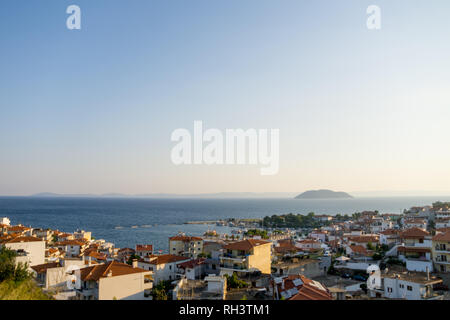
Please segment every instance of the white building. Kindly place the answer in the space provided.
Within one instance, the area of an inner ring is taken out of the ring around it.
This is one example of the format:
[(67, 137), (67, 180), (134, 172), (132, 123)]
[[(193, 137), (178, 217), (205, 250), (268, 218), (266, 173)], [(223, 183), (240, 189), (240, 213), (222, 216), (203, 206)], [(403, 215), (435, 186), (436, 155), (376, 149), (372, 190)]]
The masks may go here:
[(146, 258), (138, 261), (138, 267), (152, 272), (153, 282), (154, 280), (155, 285), (162, 281), (167, 280), (176, 280), (182, 272), (178, 270), (177, 264), (191, 260), (191, 258), (179, 256), (168, 254), (163, 255), (153, 255)]
[(381, 289), (370, 289), (369, 293), (371, 297), (382, 297), (390, 299), (422, 300), (443, 300), (443, 296), (433, 292), (433, 285), (435, 284), (442, 283), (442, 280), (430, 277), (424, 273), (407, 272), (394, 274), (396, 273), (382, 274), (381, 276), (382, 280)]
[(30, 267), (36, 265), (43, 264), (45, 261), (45, 242), (40, 239), (36, 237), (26, 236), (21, 236), (6, 241), (2, 244), (8, 249), (16, 251), (18, 255), (16, 258), (16, 263), (27, 263)]
[(3, 225), (10, 226), (10, 219), (7, 217), (3, 217), (1, 218), (0, 219), (0, 225)]
[(139, 300), (150, 299), (149, 295), (152, 288), (151, 272), (138, 268), (136, 262), (133, 266), (113, 261), (108, 263), (97, 265), (81, 269), (80, 272), (79, 285), (76, 291), (77, 298), (81, 300)]

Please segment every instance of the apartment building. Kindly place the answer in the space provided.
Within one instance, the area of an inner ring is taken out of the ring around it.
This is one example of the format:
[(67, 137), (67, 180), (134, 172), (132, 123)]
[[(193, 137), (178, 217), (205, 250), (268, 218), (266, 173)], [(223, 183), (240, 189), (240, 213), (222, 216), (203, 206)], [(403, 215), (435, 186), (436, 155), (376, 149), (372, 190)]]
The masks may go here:
[(411, 271), (419, 271), (424, 272), (428, 270), (433, 272), (433, 265), (431, 257), (432, 247), (431, 235), (426, 231), (420, 228), (415, 227), (404, 231), (400, 235), (400, 239), (402, 243), (398, 248), (398, 257), (406, 263), (406, 268)]
[(175, 255), (189, 257), (193, 258), (197, 258), (199, 254), (203, 252), (203, 239), (199, 237), (193, 237), (189, 236), (179, 235), (180, 236), (169, 237), (169, 253)]
[(135, 248), (135, 254), (142, 258), (153, 254), (153, 245), (142, 245), (138, 244)]
[(432, 238), (432, 245), (433, 261), (436, 271), (441, 272), (450, 272), (450, 230), (443, 233), (439, 233)]
[(223, 254), (219, 257), (221, 270), (221, 274), (232, 274), (236, 271), (240, 276), (250, 272), (260, 271), (263, 274), (271, 274), (271, 250), (272, 242), (252, 239), (248, 239), (225, 245)]
[(11, 250), (16, 251), (17, 255), (16, 259), (16, 263), (27, 263), (29, 267), (45, 263), (45, 242), (39, 238), (30, 236), (20, 236), (12, 238), (3, 241), (2, 245)]

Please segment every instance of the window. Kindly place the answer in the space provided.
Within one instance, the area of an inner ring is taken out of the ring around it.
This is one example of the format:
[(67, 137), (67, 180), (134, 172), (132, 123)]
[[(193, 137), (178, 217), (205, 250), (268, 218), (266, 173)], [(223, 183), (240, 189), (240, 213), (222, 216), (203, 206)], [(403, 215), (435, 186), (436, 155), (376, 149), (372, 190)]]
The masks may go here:
[(412, 286), (407, 286), (407, 290), (410, 291), (412, 291)]
[(403, 289), (404, 289), (404, 285), (403, 284), (399, 284), (399, 287)]
[(388, 293), (392, 293), (393, 291), (393, 289), (389, 287), (388, 286), (387, 291)]
[(170, 264), (169, 269), (172, 270), (172, 266)]

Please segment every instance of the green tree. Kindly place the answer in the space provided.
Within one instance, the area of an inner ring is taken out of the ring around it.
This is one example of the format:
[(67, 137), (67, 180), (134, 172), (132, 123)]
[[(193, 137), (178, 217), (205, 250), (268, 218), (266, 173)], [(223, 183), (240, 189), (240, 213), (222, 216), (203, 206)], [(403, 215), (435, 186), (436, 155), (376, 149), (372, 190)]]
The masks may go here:
[(27, 280), (32, 278), (31, 274), (28, 270), (28, 264), (18, 263), (16, 265), (15, 260), (17, 253), (16, 252), (5, 247), (0, 248), (0, 282), (3, 281), (10, 280), (15, 282), (19, 282)]
[(129, 259), (128, 258), (127, 264), (132, 265), (133, 260), (135, 259), (139, 260), (140, 258), (141, 257), (135, 254), (132, 254)]
[(248, 287), (248, 284), (244, 281), (239, 279), (235, 271), (232, 276), (226, 275), (227, 281), (227, 287), (228, 289), (233, 288), (244, 288)]

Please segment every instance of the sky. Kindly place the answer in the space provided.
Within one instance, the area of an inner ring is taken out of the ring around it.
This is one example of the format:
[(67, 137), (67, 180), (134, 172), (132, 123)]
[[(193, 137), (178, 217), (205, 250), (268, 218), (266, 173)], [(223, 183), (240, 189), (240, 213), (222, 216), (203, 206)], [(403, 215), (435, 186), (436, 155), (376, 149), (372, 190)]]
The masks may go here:
[[(338, 191), (359, 192), (386, 190), (399, 191), (450, 192), (450, 76), (450, 28), (448, 0), (369, 0), (312, 1), (292, 0), (191, 0), (138, 0), (128, 1), (48, 0), (44, 1), (2, 0), (0, 6), (0, 195), (26, 195), (41, 192), (72, 193), (189, 193), (238, 192), (293, 192), (325, 188)], [(275, 175), (260, 175), (260, 165), (175, 165), (171, 160), (171, 133), (178, 128), (192, 130), (195, 120), (201, 120), (204, 127), (222, 130), (238, 128), (280, 129), (279, 170)], [(73, 3), (81, 8), (81, 30), (68, 30), (66, 8)], [(368, 5), (378, 5), (381, 10), (381, 30), (369, 30), (366, 25)]]

